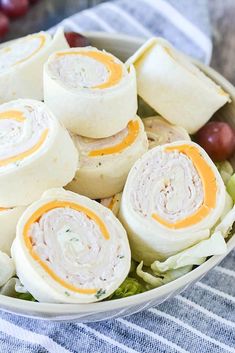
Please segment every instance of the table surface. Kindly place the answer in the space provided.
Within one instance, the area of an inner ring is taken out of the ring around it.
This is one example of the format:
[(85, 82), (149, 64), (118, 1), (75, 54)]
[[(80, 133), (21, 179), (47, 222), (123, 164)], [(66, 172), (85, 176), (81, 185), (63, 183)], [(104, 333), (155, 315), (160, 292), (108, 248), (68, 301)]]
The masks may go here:
[[(211, 65), (233, 83), (235, 84), (235, 66), (233, 62), (235, 55), (235, 27), (235, 0), (208, 0), (212, 25), (214, 47), (212, 61)], [(11, 26), (10, 31), (6, 38), (6, 40), (18, 37), (44, 29), (47, 29), (60, 21), (64, 18), (84, 9), (105, 1), (106, 0), (40, 0), (35, 5), (31, 7), (27, 15), (21, 19), (11, 22)]]

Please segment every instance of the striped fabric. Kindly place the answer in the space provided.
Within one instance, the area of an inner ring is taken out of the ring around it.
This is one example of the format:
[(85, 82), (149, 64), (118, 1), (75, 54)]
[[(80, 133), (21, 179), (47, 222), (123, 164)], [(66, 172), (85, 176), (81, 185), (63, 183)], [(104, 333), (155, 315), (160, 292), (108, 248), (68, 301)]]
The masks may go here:
[[(158, 352), (175, 353), (216, 353), (235, 352), (235, 272), (234, 268), (235, 260), (235, 250), (226, 259), (199, 282), (189, 289), (172, 299), (158, 306), (128, 317), (99, 323), (79, 324), (56, 323), (25, 318), (2, 312), (0, 318), (0, 352), (9, 353), (26, 353), (30, 352), (45, 353), (124, 353), (154, 353)], [(211, 57), (211, 45), (209, 25), (205, 0), (167, 0), (118, 0), (102, 4), (91, 10), (86, 10), (63, 21), (63, 25), (69, 30), (95, 30), (113, 32), (121, 32), (136, 36), (149, 37), (153, 35), (161, 35), (173, 42), (177, 47), (205, 62), (209, 62)]]
[(79, 324), (52, 323), (25, 318), (2, 312), (0, 319), (0, 342), (1, 352), (8, 353), (44, 352), (57, 353), (94, 353), (135, 353), (139, 352), (143, 353), (158, 352), (174, 353), (178, 352), (183, 353), (221, 353), (230, 352), (235, 353), (235, 288), (234, 284), (235, 276), (234, 266), (235, 260), (235, 252), (232, 252), (226, 259), (199, 282), (189, 289), (172, 299), (158, 306), (128, 317), (99, 323)]
[(209, 63), (211, 58), (212, 50), (212, 43), (210, 37), (210, 26), (208, 17), (207, 4), (207, 0), (195, 0), (193, 3), (186, 0), (171, 0), (167, 1), (163, 0), (118, 0), (104, 3), (92, 9), (85, 10), (66, 19), (62, 23), (65, 29), (79, 31), (86, 30), (103, 31), (113, 33), (117, 32), (147, 38), (154, 35), (161, 36), (171, 41), (174, 45), (188, 54), (204, 62)]

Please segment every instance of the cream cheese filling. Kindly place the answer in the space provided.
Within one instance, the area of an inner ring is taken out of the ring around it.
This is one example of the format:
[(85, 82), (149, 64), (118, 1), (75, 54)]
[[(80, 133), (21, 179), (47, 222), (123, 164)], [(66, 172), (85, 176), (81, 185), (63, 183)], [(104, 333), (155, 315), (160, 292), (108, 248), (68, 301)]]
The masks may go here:
[(151, 214), (156, 214), (169, 223), (174, 223), (180, 220), (184, 219), (193, 214), (202, 206), (204, 199), (204, 193), (201, 179), (191, 160), (185, 155), (181, 153), (177, 153), (177, 159), (175, 152), (170, 152), (161, 151), (154, 155), (154, 158), (151, 157), (142, 164), (140, 173), (141, 178), (135, 179), (131, 195), (131, 200), (134, 210), (139, 213), (142, 217), (146, 217), (151, 219)]
[(65, 56), (58, 56), (49, 64), (49, 68), (51, 73), (53, 77), (62, 82), (69, 88), (77, 89), (82, 88), (91, 88), (97, 86), (106, 82), (109, 76), (109, 73), (105, 65), (92, 58), (86, 56), (76, 55), (67, 55)]
[(5, 70), (10, 68), (13, 66), (26, 60), (36, 53), (43, 45), (43, 38), (44, 38), (42, 34), (38, 35), (37, 34), (35, 35), (31, 35), (26, 37), (22, 39), (17, 40), (8, 46), (3, 47), (0, 51), (0, 73), (5, 71)]
[(122, 263), (121, 258), (125, 256), (125, 248), (123, 243), (120, 238), (116, 227), (112, 224), (111, 219), (107, 216), (106, 226), (110, 231), (111, 237), (109, 240), (105, 239), (101, 233), (99, 226), (82, 212), (66, 207), (53, 209), (43, 214), (39, 221), (32, 224), (30, 231), (31, 240), (33, 245), (33, 249), (52, 271), (63, 280), (77, 287), (84, 288), (101, 288), (111, 285), (122, 269)]
[[(49, 135), (50, 127), (51, 123), (49, 117), (46, 112), (42, 111), (40, 107), (26, 105), (19, 108), (19, 106), (9, 106), (10, 108), (5, 111), (8, 117), (4, 118), (4, 111), (0, 111), (0, 168), (7, 168), (13, 164), (17, 163), (31, 155), (31, 153), (27, 154), (32, 149), (32, 154), (36, 151), (35, 147), (42, 139), (43, 133), (46, 138), (42, 141), (42, 145), (44, 144)], [(22, 120), (20, 121), (16, 120), (14, 113), (15, 111), (22, 115)]]

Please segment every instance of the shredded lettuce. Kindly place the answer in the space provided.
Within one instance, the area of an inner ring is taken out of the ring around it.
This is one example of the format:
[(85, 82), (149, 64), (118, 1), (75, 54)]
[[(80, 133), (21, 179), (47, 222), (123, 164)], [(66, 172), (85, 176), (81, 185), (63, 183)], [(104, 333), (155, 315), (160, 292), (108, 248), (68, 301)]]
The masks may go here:
[(219, 255), (225, 253), (227, 249), (223, 234), (219, 231), (214, 232), (210, 238), (202, 241), (195, 245), (175, 255), (170, 257), (166, 260), (164, 262), (156, 261), (152, 264), (150, 268), (146, 267), (143, 271), (143, 261), (137, 266), (136, 273), (143, 281), (147, 283), (147, 288), (149, 289), (158, 287), (162, 285), (170, 282), (182, 276), (191, 271), (194, 265), (201, 265), (205, 261), (208, 256)]
[(230, 178), (227, 184), (227, 191), (232, 198), (234, 203), (235, 203), (235, 172)]
[(143, 271), (143, 260), (138, 266), (136, 271), (137, 275), (141, 278), (149, 285), (148, 288), (149, 289), (158, 287), (162, 285), (170, 282), (182, 276), (191, 271), (193, 266), (189, 265), (190, 266), (185, 266), (181, 268), (173, 270), (170, 270), (164, 273), (156, 272), (158, 271), (153, 271), (149, 268), (146, 269), (146, 271)]
[(120, 286), (108, 299), (118, 299), (127, 297), (141, 293), (145, 291), (146, 290), (144, 286), (136, 279), (131, 277), (127, 277), (124, 281)]
[(18, 278), (14, 277), (13, 277), (9, 279), (5, 285), (0, 288), (0, 294), (16, 298), (24, 300), (32, 301), (36, 301), (34, 297), (29, 293), (21, 283)]
[(15, 285), (17, 280), (17, 278), (13, 277), (9, 279), (0, 289), (0, 294), (12, 297), (15, 297), (16, 293), (15, 289)]
[(233, 168), (230, 162), (228, 161), (224, 161), (216, 164), (217, 167), (226, 186), (228, 182), (234, 171), (233, 172)]
[(220, 223), (216, 226), (215, 231), (216, 232), (221, 232), (225, 239), (228, 236), (232, 228), (235, 221), (235, 204), (232, 209), (226, 214)]
[(227, 246), (223, 234), (219, 231), (214, 232), (209, 239), (203, 240), (191, 247), (177, 254), (170, 257), (166, 260), (164, 262), (156, 261), (151, 265), (152, 272), (164, 273), (170, 270), (173, 270), (181, 268), (185, 266), (192, 265), (201, 265), (205, 260), (208, 256), (224, 254), (227, 250)]
[(138, 110), (137, 115), (141, 117), (142, 118), (153, 116), (157, 115), (156, 111), (152, 108), (139, 96), (138, 97)]
[(136, 272), (136, 269), (138, 264), (135, 260), (131, 259), (131, 265), (129, 273), (131, 274)]
[(148, 284), (149, 284), (153, 287), (158, 287), (162, 285), (163, 283), (163, 281), (161, 277), (156, 277), (152, 274), (146, 271), (143, 271), (143, 261), (141, 261), (139, 265), (137, 267), (136, 272), (139, 277)]
[(220, 223), (223, 220), (226, 215), (232, 208), (234, 204), (234, 203), (229, 193), (227, 192), (226, 191), (225, 198), (225, 204), (224, 209), (220, 217)]
[(17, 277), (15, 285), (15, 293), (16, 291), (15, 297), (19, 299), (31, 301), (36, 301), (36, 299), (31, 295), (20, 281)]
[(16, 298), (24, 300), (31, 301), (35, 302), (36, 300), (29, 292), (27, 293), (18, 293), (16, 294)]

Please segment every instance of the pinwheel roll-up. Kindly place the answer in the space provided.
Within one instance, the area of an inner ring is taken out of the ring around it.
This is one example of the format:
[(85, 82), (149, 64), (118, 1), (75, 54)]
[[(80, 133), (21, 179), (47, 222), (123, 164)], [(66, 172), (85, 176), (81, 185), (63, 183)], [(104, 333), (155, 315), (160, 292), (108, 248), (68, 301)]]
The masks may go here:
[(16, 231), (16, 226), (19, 219), (21, 215), (25, 209), (25, 207), (21, 206), (22, 207), (4, 208), (0, 208), (0, 251), (1, 251), (8, 254), (9, 256), (12, 243), (15, 237)]
[(181, 140), (190, 140), (190, 137), (186, 130), (182, 127), (181, 126), (173, 125), (169, 123), (164, 119), (160, 116), (151, 116), (153, 117), (144, 118), (143, 121), (146, 133), (147, 133), (149, 144), (149, 149), (153, 149), (151, 148), (168, 143)]
[(68, 48), (68, 44), (65, 38), (62, 30), (58, 30), (52, 39), (50, 34), (43, 32), (32, 34), (16, 40), (4, 43), (0, 48), (0, 78), (2, 83), (0, 89), (0, 104), (18, 98), (28, 98), (42, 100), (43, 98), (43, 66), (50, 54), (57, 50), (65, 49)]
[(201, 71), (184, 55), (180, 53), (165, 40), (161, 38), (153, 38), (149, 40), (128, 60), (127, 65), (134, 64), (136, 71), (138, 93), (141, 97), (146, 102), (163, 117), (170, 122), (184, 127), (190, 133), (194, 133), (208, 121), (213, 114), (229, 100), (229, 95)]
[(124, 280), (129, 272), (131, 257), (127, 235), (125, 230), (119, 221), (110, 210), (100, 204), (85, 197), (62, 189), (51, 189), (45, 193), (41, 199), (30, 206), (24, 213), (20, 219), (17, 228), (17, 235), (12, 247), (12, 256), (15, 261), (17, 274), (25, 288), (39, 301), (48, 302), (71, 303), (88, 303), (104, 299), (114, 292)]
[(25, 100), (21, 99), (0, 105), (0, 203), (1, 207), (11, 207), (27, 205), (39, 198), (44, 191), (52, 187), (60, 187), (65, 185), (73, 178), (78, 167), (78, 154), (76, 149), (69, 134), (44, 104), (35, 100)]
[(139, 117), (136, 117), (128, 123), (127, 127), (117, 134), (107, 138), (99, 139), (94, 139), (86, 138), (76, 135), (73, 136), (73, 140), (78, 150), (80, 157), (80, 165), (73, 180), (65, 187), (70, 190), (89, 197), (93, 199), (97, 199), (110, 197), (119, 192), (123, 189), (128, 173), (135, 161), (147, 151), (148, 147), (147, 135), (144, 131), (143, 123)]
[(193, 142), (187, 141), (180, 141), (153, 148), (135, 163), (128, 176), (122, 196), (119, 217), (128, 232), (133, 258), (138, 261), (143, 261), (148, 266), (156, 260), (163, 260), (185, 249), (210, 236), (210, 229), (216, 224), (224, 210), (225, 200), (225, 187), (222, 179), (216, 167), (202, 148)]
[(101, 138), (113, 135), (125, 128), (129, 121), (134, 118), (137, 110), (137, 95), (135, 70), (132, 64), (128, 71), (125, 65), (118, 59), (112, 55), (104, 51), (100, 51), (92, 47), (87, 47), (83, 48), (75, 48), (64, 51), (60, 51), (51, 55), (45, 66), (44, 73), (44, 98), (45, 102), (69, 130), (80, 135), (93, 138)]

